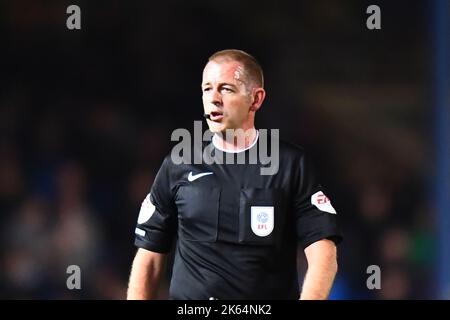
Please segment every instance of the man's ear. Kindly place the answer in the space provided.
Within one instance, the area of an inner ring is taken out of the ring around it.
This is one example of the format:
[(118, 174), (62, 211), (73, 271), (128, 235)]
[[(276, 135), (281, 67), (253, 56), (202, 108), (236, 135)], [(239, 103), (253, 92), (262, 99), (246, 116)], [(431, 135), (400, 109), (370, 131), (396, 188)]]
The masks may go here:
[(249, 109), (251, 111), (256, 112), (261, 106), (265, 98), (265, 90), (262, 88), (254, 88), (253, 90), (252, 99), (253, 101)]

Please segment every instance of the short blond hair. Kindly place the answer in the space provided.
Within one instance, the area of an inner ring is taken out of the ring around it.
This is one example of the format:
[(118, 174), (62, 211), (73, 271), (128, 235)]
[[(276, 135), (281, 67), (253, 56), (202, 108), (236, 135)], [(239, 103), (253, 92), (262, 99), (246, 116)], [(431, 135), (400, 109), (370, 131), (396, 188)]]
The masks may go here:
[(208, 62), (213, 61), (220, 63), (225, 62), (235, 61), (240, 63), (244, 70), (245, 76), (254, 84), (260, 87), (264, 87), (264, 81), (263, 72), (262, 68), (256, 59), (251, 55), (241, 50), (233, 49), (225, 49), (227, 50), (222, 50), (215, 53), (209, 57)]

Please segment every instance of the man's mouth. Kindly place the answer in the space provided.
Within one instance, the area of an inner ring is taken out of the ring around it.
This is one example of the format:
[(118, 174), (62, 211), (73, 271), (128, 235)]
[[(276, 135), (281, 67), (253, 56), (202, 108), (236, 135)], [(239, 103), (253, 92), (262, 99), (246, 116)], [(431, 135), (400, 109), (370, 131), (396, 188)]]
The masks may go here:
[(210, 120), (215, 121), (217, 122), (222, 120), (223, 118), (223, 113), (218, 111), (212, 111), (210, 114)]

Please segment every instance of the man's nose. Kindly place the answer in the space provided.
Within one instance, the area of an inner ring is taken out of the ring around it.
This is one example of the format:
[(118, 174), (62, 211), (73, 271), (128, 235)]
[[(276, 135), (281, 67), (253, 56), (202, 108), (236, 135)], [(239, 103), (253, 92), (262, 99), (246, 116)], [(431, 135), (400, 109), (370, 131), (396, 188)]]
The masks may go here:
[(212, 90), (210, 96), (210, 101), (208, 101), (216, 106), (221, 105), (222, 103), (221, 95), (219, 91), (217, 90)]

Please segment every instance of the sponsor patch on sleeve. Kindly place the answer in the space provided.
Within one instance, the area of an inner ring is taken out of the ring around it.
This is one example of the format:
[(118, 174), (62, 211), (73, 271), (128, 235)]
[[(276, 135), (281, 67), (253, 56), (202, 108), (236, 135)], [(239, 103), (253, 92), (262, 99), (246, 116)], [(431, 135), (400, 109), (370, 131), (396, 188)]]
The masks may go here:
[(319, 210), (333, 214), (336, 214), (336, 212), (332, 205), (330, 200), (322, 191), (318, 191), (311, 196), (311, 204), (312, 204), (318, 208)]
[(142, 224), (148, 221), (151, 217), (155, 211), (156, 208), (155, 207), (152, 203), (150, 199), (150, 195), (149, 193), (142, 203), (140, 210), (140, 212), (138, 218), (138, 224)]

